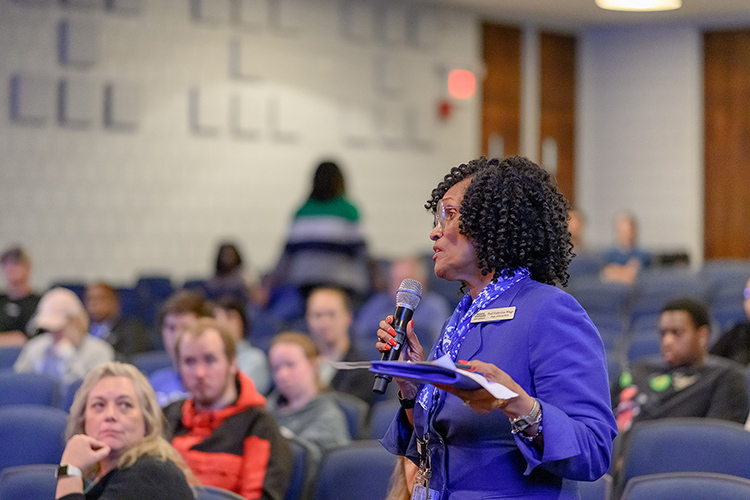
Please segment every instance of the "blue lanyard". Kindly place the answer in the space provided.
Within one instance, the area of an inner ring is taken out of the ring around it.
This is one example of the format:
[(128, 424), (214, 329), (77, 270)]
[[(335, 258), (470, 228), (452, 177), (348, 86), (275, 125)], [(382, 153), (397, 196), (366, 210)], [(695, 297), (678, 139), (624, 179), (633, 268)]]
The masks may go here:
[[(524, 268), (515, 271), (513, 275), (488, 284), (472, 302), (470, 294), (466, 294), (457, 306), (440, 338), (433, 348), (428, 359), (436, 359), (448, 353), (452, 360), (456, 361), (460, 349), (472, 325), (471, 318), (479, 311), (485, 308), (488, 304), (497, 299), (500, 295), (525, 278), (529, 277), (529, 271)], [(423, 409), (428, 411), (428, 423), (437, 406), (439, 398), (439, 390), (429, 383), (421, 389), (417, 398), (417, 402)]]

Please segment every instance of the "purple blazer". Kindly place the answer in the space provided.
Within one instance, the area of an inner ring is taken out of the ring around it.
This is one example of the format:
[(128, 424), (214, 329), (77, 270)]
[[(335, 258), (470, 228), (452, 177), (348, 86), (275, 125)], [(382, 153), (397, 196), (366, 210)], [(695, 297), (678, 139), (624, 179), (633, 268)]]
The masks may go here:
[[(472, 500), (505, 498), (578, 499), (577, 481), (594, 481), (609, 469), (613, 441), (617, 430), (611, 407), (604, 347), (597, 330), (581, 306), (568, 294), (554, 287), (525, 278), (492, 302), (486, 309), (516, 306), (515, 317), (510, 320), (473, 324), (458, 354), (458, 359), (490, 362), (507, 372), (515, 381), (540, 402), (543, 413), (544, 450), (541, 457), (529, 443), (512, 434), (508, 418), (499, 410), (480, 415), (467, 407), (455, 396), (442, 392), (437, 410), (428, 424), (427, 413), (417, 404), (414, 413), (415, 428), (428, 430), (432, 471), (431, 488), (441, 492), (440, 500)], [(401, 409), (381, 442), (391, 453), (407, 456), (418, 463), (416, 444), (417, 435)]]

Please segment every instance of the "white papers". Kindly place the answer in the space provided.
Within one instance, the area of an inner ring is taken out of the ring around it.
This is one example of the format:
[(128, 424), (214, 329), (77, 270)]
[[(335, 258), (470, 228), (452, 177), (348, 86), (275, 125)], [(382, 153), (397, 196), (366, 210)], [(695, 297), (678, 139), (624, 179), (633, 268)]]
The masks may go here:
[(483, 388), (498, 399), (509, 399), (517, 396), (517, 394), (501, 384), (487, 380), (483, 375), (458, 368), (448, 354), (438, 359), (430, 362), (369, 361), (353, 362), (329, 362), (335, 369), (368, 369), (375, 373), (403, 378), (422, 383), (439, 383), (469, 390)]

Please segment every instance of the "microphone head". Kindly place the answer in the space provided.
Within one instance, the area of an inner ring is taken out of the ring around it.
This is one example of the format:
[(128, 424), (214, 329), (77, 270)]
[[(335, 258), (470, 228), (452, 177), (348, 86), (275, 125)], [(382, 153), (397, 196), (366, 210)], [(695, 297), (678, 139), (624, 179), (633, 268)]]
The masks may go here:
[(401, 284), (396, 294), (396, 305), (405, 307), (412, 310), (416, 308), (421, 299), (422, 289), (422, 285), (419, 281), (411, 279), (404, 279)]

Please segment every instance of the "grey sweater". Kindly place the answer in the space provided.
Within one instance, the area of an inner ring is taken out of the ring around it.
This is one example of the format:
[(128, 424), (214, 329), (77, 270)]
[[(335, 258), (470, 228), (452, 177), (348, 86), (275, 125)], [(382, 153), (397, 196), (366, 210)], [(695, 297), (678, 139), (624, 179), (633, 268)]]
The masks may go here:
[(314, 445), (322, 452), (330, 448), (347, 444), (350, 440), (346, 418), (342, 410), (335, 400), (333, 395), (329, 393), (322, 393), (318, 395), (303, 407), (297, 410), (291, 410), (285, 407), (285, 398), (275, 391), (268, 397), (267, 406), (276, 419), (280, 427), (284, 428), (300, 438)]

